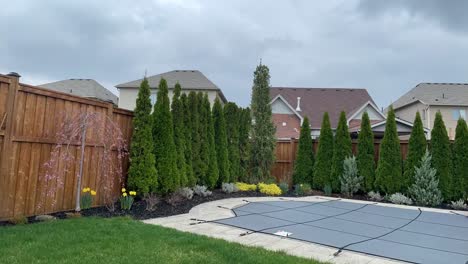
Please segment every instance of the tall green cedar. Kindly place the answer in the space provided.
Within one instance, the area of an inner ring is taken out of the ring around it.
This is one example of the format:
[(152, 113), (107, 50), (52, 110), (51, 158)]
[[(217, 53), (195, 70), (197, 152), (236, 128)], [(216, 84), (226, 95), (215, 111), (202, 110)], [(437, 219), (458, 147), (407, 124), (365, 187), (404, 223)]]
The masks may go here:
[(205, 109), (205, 122), (207, 134), (208, 152), (208, 158), (207, 171), (205, 183), (209, 188), (215, 188), (218, 181), (219, 175), (219, 171), (217, 159), (217, 155), (215, 143), (215, 135), (214, 124), (211, 110), (211, 106), (208, 97), (208, 95), (204, 92), (203, 101), (203, 106)]
[(409, 140), (408, 151), (407, 157), (405, 162), (403, 178), (404, 178), (404, 182), (403, 189), (406, 190), (413, 184), (414, 180), (415, 172), (415, 168), (420, 166), (421, 161), (426, 151), (427, 147), (427, 141), (425, 136), (422, 121), (419, 112), (417, 112), (413, 125), (411, 135)]
[(333, 134), (330, 123), (329, 116), (326, 111), (323, 116), (323, 121), (322, 121), (319, 139), (319, 143), (317, 151), (316, 160), (313, 173), (313, 185), (314, 189), (323, 190), (327, 186), (331, 186), (330, 176), (332, 163), (334, 143)]
[(336, 131), (335, 138), (335, 146), (336, 146), (333, 150), (332, 168), (331, 175), (331, 187), (334, 192), (341, 192), (340, 181), (340, 177), (342, 176), (344, 168), (343, 163), (345, 159), (352, 156), (352, 146), (350, 134), (348, 129), (346, 115), (343, 110), (340, 114), (339, 120)]
[(452, 200), (458, 200), (464, 197), (468, 196), (468, 130), (466, 121), (460, 118), (457, 123), (455, 141), (453, 145), (453, 180), (452, 187), (453, 195)]
[(228, 155), (230, 164), (229, 167), (230, 172), (229, 173), (231, 181), (233, 182), (237, 181), (240, 174), (241, 167), (240, 166), (239, 139), (239, 109), (236, 104), (232, 102), (228, 102), (224, 107), (224, 112), (226, 123), (226, 127), (228, 146)]
[(153, 114), (153, 134), (154, 150), (156, 162), (156, 167), (159, 173), (159, 191), (163, 194), (167, 194), (168, 192), (175, 191), (180, 185), (179, 175), (177, 169), (177, 153), (174, 141), (173, 123), (168, 94), (168, 89), (166, 80), (162, 78), (159, 84), (156, 105), (155, 103)]
[(201, 120), (200, 115), (199, 99), (197, 93), (190, 91), (188, 98), (188, 110), (190, 114), (190, 118), (189, 122), (190, 122), (192, 145), (192, 163), (193, 179), (195, 180), (195, 184), (200, 182), (200, 180), (204, 172), (203, 167), (204, 163), (202, 162), (200, 154), (201, 148), (201, 140), (200, 129), (201, 125), (200, 120)]
[(240, 171), (239, 176), (237, 180), (243, 181), (244, 182), (248, 182), (249, 163), (250, 155), (250, 140), (249, 138), (251, 125), (252, 121), (251, 117), (250, 108), (242, 108), (239, 123), (239, 143), (240, 165)]
[(313, 145), (310, 128), (309, 121), (307, 117), (305, 117), (301, 128), (299, 142), (293, 175), (293, 184), (312, 184), (313, 177), (314, 157), (313, 149)]
[(363, 183), (363, 189), (367, 192), (374, 190), (375, 172), (375, 161), (374, 157), (375, 153), (374, 146), (374, 136), (371, 127), (369, 116), (366, 111), (362, 116), (361, 126), (360, 131), (358, 137), (358, 146), (357, 161), (358, 173), (364, 178)]
[(375, 185), (378, 190), (388, 194), (393, 194), (397, 192), (401, 192), (403, 184), (402, 183), (402, 161), (400, 149), (400, 144), (398, 136), (394, 111), (392, 107), (390, 107), (386, 122), (386, 126), (383, 138), (380, 145), (380, 155), (376, 172), (376, 178)]
[(199, 184), (204, 185), (208, 185), (207, 177), (208, 169), (208, 164), (210, 163), (209, 156), (209, 151), (210, 145), (208, 131), (208, 124), (209, 120), (207, 119), (208, 115), (206, 107), (204, 105), (204, 97), (202, 92), (197, 92), (197, 100), (199, 120), (198, 132), (200, 136), (200, 146), (198, 154), (200, 158), (200, 163), (197, 165), (199, 166), (195, 172), (199, 180)]
[(439, 179), (439, 187), (442, 193), (444, 200), (449, 201), (453, 195), (451, 191), (451, 183), (452, 185), (451, 176), (452, 171), (451, 167), (452, 163), (451, 156), (450, 142), (444, 122), (441, 113), (437, 111), (435, 118), (433, 128), (431, 132), (431, 145), (430, 143), (432, 157), (432, 161), (433, 167), (437, 170), (437, 174), (436, 174)]
[(146, 77), (141, 84), (139, 89), (134, 112), (133, 125), (133, 131), (129, 154), (130, 164), (127, 182), (128, 187), (143, 195), (156, 191), (158, 186), (157, 171), (155, 165), (155, 159), (153, 151), (152, 132), (151, 104), (150, 95), (150, 88)]
[(271, 109), (269, 93), (270, 83), (269, 85), (270, 77), (268, 67), (260, 64), (256, 69), (254, 73), (254, 78), (252, 92), (251, 106), (252, 116), (254, 123), (251, 131), (252, 145), (250, 158), (251, 168), (251, 181), (255, 182), (264, 181), (270, 178), (270, 172), (275, 160), (274, 152), (276, 144), (275, 131), (275, 127), (272, 120), (272, 109)]
[(216, 154), (219, 172), (219, 186), (224, 182), (230, 182), (228, 151), (228, 144), (226, 130), (226, 123), (223, 108), (219, 99), (216, 97), (214, 104), (212, 113), (214, 125), (214, 134), (215, 138)]
[(185, 170), (187, 181), (187, 186), (192, 187), (197, 183), (193, 170), (192, 143), (192, 114), (190, 108), (189, 99), (186, 94), (181, 94), (181, 100), (184, 112), (184, 125), (185, 147), (185, 154), (186, 170)]
[(174, 91), (171, 108), (172, 108), (172, 112), (174, 131), (174, 141), (177, 153), (177, 168), (179, 175), (179, 186), (183, 187), (187, 186), (188, 182), (187, 172), (187, 164), (185, 159), (186, 147), (186, 143), (184, 112), (184, 107), (180, 97), (181, 93), (181, 85), (177, 82), (175, 86)]

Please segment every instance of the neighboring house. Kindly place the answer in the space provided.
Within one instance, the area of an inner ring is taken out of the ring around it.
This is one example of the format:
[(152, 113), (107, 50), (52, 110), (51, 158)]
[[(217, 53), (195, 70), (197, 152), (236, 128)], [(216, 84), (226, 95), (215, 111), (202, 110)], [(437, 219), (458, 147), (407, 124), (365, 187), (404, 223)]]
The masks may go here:
[[(227, 101), (221, 90), (202, 73), (197, 70), (175, 70), (148, 77), (147, 77), (151, 90), (151, 96), (152, 104), (156, 103), (157, 88), (162, 77), (167, 81), (169, 91), (169, 98), (172, 99), (174, 86), (178, 81), (182, 88), (182, 93), (187, 93), (191, 91), (207, 93), (211, 104), (213, 104), (215, 98), (220, 98), (222, 103), (226, 103)], [(140, 79), (120, 84), (115, 86), (120, 91), (119, 103), (119, 107), (130, 110), (134, 110), (135, 106), (139, 87), (143, 79)]]
[(420, 112), (424, 126), (431, 130), (434, 124), (435, 114), (440, 110), (450, 139), (454, 139), (457, 122), (459, 118), (467, 120), (468, 102), (468, 84), (452, 83), (420, 83), (392, 104), (397, 117), (409, 121), (413, 122), (416, 112)]
[(115, 105), (118, 105), (118, 96), (115, 95), (96, 81), (92, 79), (70, 79), (39, 85), (40, 87), (61, 92), (75, 95), (99, 100), (107, 102), (111, 102)]
[[(312, 137), (317, 138), (320, 134), (321, 125), (324, 113), (328, 112), (332, 129), (336, 129), (341, 111), (345, 111), (350, 133), (355, 139), (359, 133), (362, 115), (365, 111), (369, 114), (372, 129), (376, 138), (381, 138), (385, 129), (386, 120), (386, 116), (378, 109), (373, 100), (365, 89), (298, 88), (278, 87), (270, 87), (270, 94), (274, 125), (276, 126), (276, 137), (279, 139), (299, 138), (300, 132), (300, 127), (305, 116), (309, 117)], [(397, 119), (397, 129), (400, 136), (409, 134), (411, 132), (412, 124), (403, 120)]]

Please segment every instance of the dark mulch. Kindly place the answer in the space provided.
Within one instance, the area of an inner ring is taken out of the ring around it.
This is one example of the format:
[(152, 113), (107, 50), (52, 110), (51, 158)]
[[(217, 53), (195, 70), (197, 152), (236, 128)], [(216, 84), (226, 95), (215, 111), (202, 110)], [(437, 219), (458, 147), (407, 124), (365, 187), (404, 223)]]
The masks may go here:
[[(229, 198), (250, 197), (261, 197), (266, 195), (256, 192), (251, 191), (243, 192), (238, 192), (229, 194), (225, 193), (220, 190), (214, 190), (211, 196), (203, 197), (196, 195), (195, 194), (191, 200), (185, 200), (179, 203), (174, 206), (163, 200), (158, 204), (155, 211), (147, 211), (145, 201), (141, 200), (136, 200), (130, 210), (120, 210), (120, 204), (116, 204), (116, 210), (112, 212), (105, 207), (97, 207), (84, 210), (81, 211), (81, 215), (86, 217), (91, 216), (104, 217), (131, 216), (132, 218), (141, 220), (145, 219), (170, 216), (180, 214), (188, 213), (190, 209), (198, 205), (206, 202)], [(64, 219), (68, 218), (66, 214), (74, 211), (68, 211), (49, 214), (59, 219)], [(13, 225), (13, 223), (6, 221), (0, 221), (0, 226)], [(27, 218), (29, 223), (34, 223), (38, 222), (34, 216)]]
[[(151, 218), (164, 217), (181, 214), (188, 213), (190, 209), (198, 205), (206, 202), (229, 198), (250, 197), (262, 197), (266, 195), (254, 191), (242, 192), (238, 192), (229, 194), (225, 193), (220, 190), (214, 190), (212, 196), (204, 197), (194, 195), (191, 200), (185, 200), (175, 205), (172, 205), (163, 200), (157, 205), (157, 209), (154, 211), (147, 211), (145, 201), (140, 200), (136, 200), (133, 205), (131, 210), (120, 210), (120, 204), (116, 204), (116, 210), (112, 212), (105, 207), (97, 207), (84, 210), (81, 211), (81, 215), (86, 217), (91, 216), (103, 217), (130, 216), (136, 219), (142, 220)], [(332, 194), (331, 197), (340, 198), (344, 198), (358, 200), (370, 201), (366, 194), (359, 193), (351, 197), (345, 197), (339, 194)], [(50, 214), (58, 219), (64, 219), (68, 218), (66, 214), (74, 211), (70, 211), (68, 212), (61, 212)], [(326, 196), (323, 191), (313, 190), (305, 196), (315, 195)], [(299, 197), (291, 191), (286, 194), (281, 195), (284, 197)], [(451, 209), (450, 205), (444, 203), (437, 207), (443, 209)], [(28, 223), (34, 223), (38, 222), (33, 215), (32, 217), (28, 217)], [(5, 221), (0, 221), (0, 226), (13, 225), (11, 222)], [(384, 200), (380, 203), (391, 203)]]

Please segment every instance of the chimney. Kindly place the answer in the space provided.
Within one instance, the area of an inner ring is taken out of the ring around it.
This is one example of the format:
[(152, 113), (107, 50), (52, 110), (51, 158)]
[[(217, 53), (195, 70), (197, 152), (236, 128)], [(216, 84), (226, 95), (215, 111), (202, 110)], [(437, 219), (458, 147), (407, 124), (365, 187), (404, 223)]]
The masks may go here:
[(301, 111), (300, 105), (301, 97), (297, 97), (297, 104), (296, 111)]

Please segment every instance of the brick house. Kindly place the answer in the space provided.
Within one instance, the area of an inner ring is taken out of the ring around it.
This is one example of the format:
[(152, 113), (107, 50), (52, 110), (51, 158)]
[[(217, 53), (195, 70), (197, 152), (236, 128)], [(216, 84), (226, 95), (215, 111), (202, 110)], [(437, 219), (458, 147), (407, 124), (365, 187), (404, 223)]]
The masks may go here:
[[(300, 127), (305, 116), (309, 117), (312, 137), (317, 138), (320, 134), (321, 124), (324, 112), (328, 112), (332, 129), (336, 129), (341, 111), (345, 111), (350, 132), (352, 137), (356, 137), (360, 129), (361, 119), (364, 112), (368, 112), (371, 122), (371, 126), (376, 138), (381, 138), (385, 129), (386, 117), (378, 108), (369, 94), (366, 89), (304, 88), (276, 87), (270, 87), (270, 95), (273, 117), (273, 121), (276, 127), (276, 137), (279, 139), (299, 138), (300, 131)], [(403, 120), (397, 119), (397, 129), (400, 136), (409, 135), (413, 124)]]

